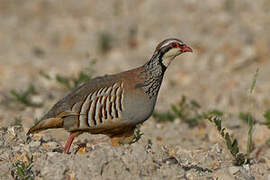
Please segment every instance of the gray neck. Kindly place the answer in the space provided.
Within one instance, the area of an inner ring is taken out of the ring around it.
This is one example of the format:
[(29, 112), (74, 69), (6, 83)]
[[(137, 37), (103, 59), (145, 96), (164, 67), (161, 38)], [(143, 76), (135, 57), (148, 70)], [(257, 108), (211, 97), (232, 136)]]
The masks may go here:
[(156, 97), (159, 91), (163, 77), (166, 67), (162, 64), (160, 58), (162, 57), (158, 54), (154, 54), (153, 56), (143, 67), (145, 71), (141, 72), (143, 73), (145, 78), (142, 88), (147, 95), (148, 93), (149, 98)]

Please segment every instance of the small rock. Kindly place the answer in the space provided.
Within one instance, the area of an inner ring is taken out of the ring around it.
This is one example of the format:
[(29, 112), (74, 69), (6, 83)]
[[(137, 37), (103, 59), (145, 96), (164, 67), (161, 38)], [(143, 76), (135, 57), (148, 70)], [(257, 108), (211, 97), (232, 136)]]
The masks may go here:
[(55, 142), (48, 142), (43, 144), (42, 143), (42, 147), (46, 149), (46, 150), (50, 149), (54, 149), (59, 145)]
[(29, 146), (32, 148), (40, 146), (41, 143), (38, 141), (34, 141), (30, 143), (29, 142)]
[(220, 153), (222, 152), (222, 148), (221, 150), (219, 143), (216, 143), (212, 148), (215, 152)]
[(4, 141), (0, 141), (0, 147), (3, 146), (4, 146)]
[(215, 161), (211, 164), (211, 168), (214, 169), (214, 170), (219, 168), (220, 166), (219, 162)]
[(33, 137), (34, 140), (39, 141), (41, 140), (42, 136), (41, 134), (34, 134)]
[(15, 131), (14, 126), (10, 127), (9, 127), (7, 131), (8, 133), (9, 134), (15, 137), (16, 135)]
[(250, 169), (250, 168), (249, 164), (245, 164), (244, 166), (243, 164), (243, 168), (247, 171), (251, 170)]
[(82, 147), (77, 151), (76, 155), (77, 154), (81, 155), (86, 153), (87, 152), (87, 148), (86, 147)]
[(234, 179), (233, 176), (232, 176), (224, 169), (220, 169), (216, 171), (215, 171), (212, 176), (214, 178), (212, 179), (216, 179), (225, 180)]
[(194, 178), (193, 173), (192, 172), (188, 172), (187, 171), (186, 176), (188, 180), (193, 180)]
[(240, 169), (240, 168), (236, 166), (231, 166), (233, 167), (229, 167), (229, 173), (232, 175), (236, 174)]
[(159, 123), (157, 123), (156, 126), (157, 129), (159, 129), (163, 128), (163, 125)]
[(49, 157), (53, 157), (58, 155), (60, 153), (54, 152), (47, 152), (47, 154)]
[(52, 140), (50, 136), (48, 136), (44, 135), (43, 137), (42, 135), (42, 141), (47, 142)]
[(178, 164), (178, 160), (174, 157), (172, 156), (170, 157), (165, 159), (164, 158), (162, 162), (168, 164)]

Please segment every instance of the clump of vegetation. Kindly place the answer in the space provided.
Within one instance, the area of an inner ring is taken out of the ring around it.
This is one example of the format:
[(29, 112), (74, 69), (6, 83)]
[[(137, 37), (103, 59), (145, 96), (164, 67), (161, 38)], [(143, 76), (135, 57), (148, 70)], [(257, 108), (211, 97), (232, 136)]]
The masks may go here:
[[(208, 120), (216, 125), (217, 128), (220, 134), (224, 139), (226, 142), (227, 147), (230, 151), (235, 160), (235, 165), (242, 165), (247, 162), (249, 162), (249, 158), (250, 154), (254, 148), (253, 143), (253, 134), (254, 124), (257, 122), (250, 112), (246, 112), (248, 113), (240, 113), (238, 117), (248, 124), (249, 128), (248, 133), (247, 154), (245, 156), (244, 154), (239, 152), (239, 149), (237, 139), (233, 139), (229, 133), (225, 132), (227, 128), (223, 128), (221, 124), (221, 118), (217, 116), (208, 116)], [(252, 83), (250, 87), (249, 95), (251, 95), (252, 94), (255, 87), (258, 75), (259, 69), (257, 69), (253, 77)], [(270, 111), (267, 111), (265, 114), (266, 119), (269, 118), (268, 122), (269, 120), (270, 122)]]
[(43, 104), (39, 103), (32, 102), (31, 97), (31, 95), (37, 94), (37, 92), (35, 88), (31, 83), (25, 91), (22, 91), (21, 92), (14, 90), (14, 89), (10, 91), (11, 97), (12, 95), (13, 100), (23, 104), (23, 105), (33, 107), (41, 107), (42, 105)]
[(163, 112), (164, 113), (160, 112), (156, 112), (156, 111), (152, 113), (153, 118), (154, 118), (159, 122), (171, 122), (175, 120), (176, 118), (176, 117), (171, 111)]
[(224, 131), (226, 131), (226, 128), (222, 127), (221, 118), (218, 116), (209, 116), (208, 119), (210, 122), (214, 123), (217, 129), (220, 134), (224, 139), (226, 143), (227, 147), (234, 158), (234, 164), (239, 166), (245, 164), (243, 163), (247, 162), (247, 159), (244, 154), (239, 152), (238, 142), (237, 139), (233, 139), (229, 133)]
[(98, 43), (99, 45), (99, 49), (102, 51), (100, 52), (106, 53), (110, 50), (111, 50), (112, 47), (113, 37), (110, 33), (106, 32), (103, 32), (99, 34), (99, 39)]
[(265, 122), (261, 123), (264, 125), (266, 125), (270, 130), (270, 109), (266, 110), (266, 112), (264, 114)]
[(239, 115), (239, 119), (240, 119), (246, 123), (248, 124), (250, 120), (250, 118), (253, 122), (257, 122), (257, 120), (253, 117), (251, 113), (247, 112), (240, 112)]
[(242, 112), (239, 114), (239, 118), (245, 122), (248, 123), (249, 119), (253, 119), (252, 120), (254, 124), (259, 124), (264, 125), (268, 127), (270, 130), (270, 109), (267, 109), (264, 114), (265, 121), (264, 122), (260, 122), (254, 118), (251, 114), (252, 113), (244, 112), (246, 113)]
[(34, 174), (32, 170), (33, 162), (33, 158), (32, 156), (29, 160), (28, 158), (28, 162), (25, 162), (19, 161), (14, 164), (13, 165), (15, 169), (16, 170), (12, 170), (11, 173), (12, 177), (16, 180), (34, 180)]
[(13, 126), (17, 126), (22, 127), (22, 119), (19, 115), (19, 117), (15, 117), (14, 121)]
[[(85, 71), (80, 71), (77, 77), (69, 77), (57, 74), (55, 78), (55, 81), (60, 84), (66, 88), (71, 90), (77, 88), (79, 85), (92, 79), (92, 76), (94, 72), (94, 68), (93, 67), (95, 63), (95, 60), (92, 60), (90, 63), (89, 67), (84, 70)], [(40, 75), (49, 80), (53, 79), (48, 74), (41, 70)]]
[(60, 84), (64, 86), (69, 89), (74, 89), (78, 87), (81, 83), (89, 81), (91, 78), (91, 76), (84, 72), (80, 72), (78, 76), (79, 77), (68, 77), (60, 75), (56, 75), (56, 81)]
[[(248, 158), (250, 155), (250, 154), (254, 148), (253, 141), (253, 136), (252, 138), (254, 126), (255, 122), (251, 115), (248, 115), (247, 118), (249, 128), (248, 135), (247, 153)], [(253, 92), (257, 81), (258, 74), (259, 72), (259, 68), (257, 68), (255, 74), (254, 74), (252, 82), (250, 88), (250, 96)], [(251, 110), (251, 107), (250, 108)]]
[(180, 101), (177, 105), (172, 105), (170, 110), (166, 112), (162, 113), (156, 112), (153, 113), (153, 117), (159, 122), (171, 122), (178, 118), (183, 122), (188, 124), (190, 127), (194, 127), (198, 125), (205, 117), (211, 114), (213, 115), (217, 115), (222, 116), (224, 113), (220, 111), (215, 109), (207, 112), (201, 112), (199, 111), (201, 107), (197, 101), (193, 100), (189, 100), (184, 96), (183, 95)]
[(130, 144), (130, 145), (140, 140), (143, 134), (140, 130), (138, 126), (135, 131), (134, 137), (132, 141), (128, 143)]

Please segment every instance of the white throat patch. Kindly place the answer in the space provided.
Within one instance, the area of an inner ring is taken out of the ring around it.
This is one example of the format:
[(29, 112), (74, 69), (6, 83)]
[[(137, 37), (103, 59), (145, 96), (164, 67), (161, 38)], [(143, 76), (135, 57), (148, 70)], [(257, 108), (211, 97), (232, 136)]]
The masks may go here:
[(172, 49), (171, 49), (163, 55), (162, 62), (166, 67), (168, 67), (173, 59), (177, 56), (181, 54), (181, 53), (178, 48), (174, 48)]

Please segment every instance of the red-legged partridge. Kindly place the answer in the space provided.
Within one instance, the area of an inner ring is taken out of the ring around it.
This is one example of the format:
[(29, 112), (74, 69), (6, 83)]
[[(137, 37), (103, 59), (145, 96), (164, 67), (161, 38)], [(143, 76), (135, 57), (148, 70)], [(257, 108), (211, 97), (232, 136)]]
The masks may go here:
[(64, 128), (71, 133), (64, 149), (65, 154), (68, 152), (73, 141), (74, 137), (86, 132), (93, 134), (104, 134), (110, 136), (112, 145), (117, 145), (120, 141), (125, 143), (130, 142), (133, 138), (136, 125), (145, 121), (150, 117), (154, 109), (157, 97), (162, 81), (164, 73), (171, 62), (175, 57), (185, 52), (192, 52), (192, 49), (185, 44), (181, 40), (175, 39), (167, 39), (158, 44), (152, 57), (147, 63), (140, 67), (117, 74), (94, 78), (79, 87), (55, 104), (49, 112), (42, 117), (40, 121), (29, 130), (28, 134), (51, 128)]

